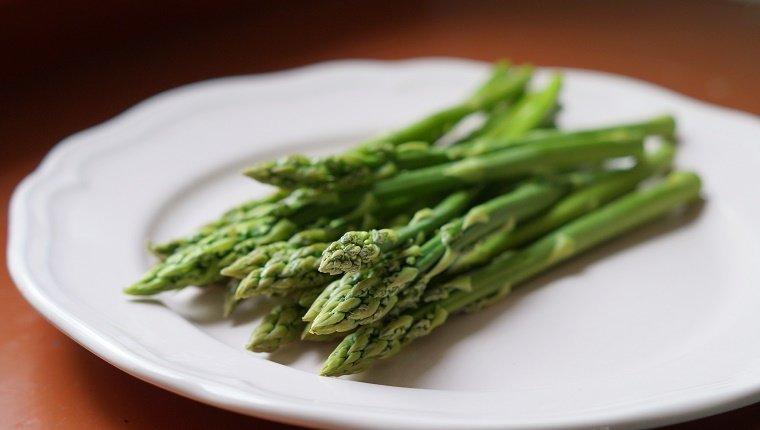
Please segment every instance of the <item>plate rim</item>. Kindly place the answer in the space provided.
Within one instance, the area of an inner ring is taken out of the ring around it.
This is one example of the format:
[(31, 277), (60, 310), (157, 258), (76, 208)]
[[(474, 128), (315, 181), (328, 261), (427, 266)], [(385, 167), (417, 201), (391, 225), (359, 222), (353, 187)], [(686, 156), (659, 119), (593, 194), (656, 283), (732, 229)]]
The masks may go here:
[[(291, 406), (263, 398), (253, 407), (247, 402), (235, 402), (234, 398), (219, 398), (204, 385), (215, 381), (184, 381), (176, 375), (177, 369), (166, 367), (159, 370), (151, 368), (158, 365), (125, 351), (108, 336), (90, 327), (76, 315), (71, 315), (50, 297), (46, 296), (44, 289), (36, 283), (23, 256), (23, 238), (28, 236), (28, 203), (36, 185), (44, 181), (62, 159), (66, 159), (78, 145), (88, 142), (87, 134), (119, 125), (127, 119), (138, 116), (148, 108), (169, 107), (180, 97), (191, 95), (201, 89), (241, 82), (265, 81), (270, 77), (283, 77), (304, 75), (316, 70), (372, 66), (395, 67), (402, 65), (409, 67), (426, 63), (465, 63), (486, 66), (482, 62), (453, 58), (429, 57), (404, 60), (345, 60), (331, 61), (270, 73), (217, 78), (185, 85), (159, 93), (135, 105), (111, 119), (67, 137), (52, 148), (37, 167), (17, 185), (10, 201), (7, 254), (9, 272), (17, 288), (29, 303), (58, 329), (96, 355), (126, 372), (145, 381), (186, 397), (232, 411), (299, 425), (334, 425), (355, 427), (367, 418), (368, 411), (350, 412), (336, 415), (333, 410), (321, 414), (319, 408), (304, 409), (302, 405)], [(642, 423), (662, 425), (714, 414), (760, 401), (760, 380), (753, 386), (746, 386), (743, 392), (735, 389), (728, 395), (717, 395), (689, 405), (675, 405), (653, 417), (620, 416), (613, 420), (616, 424), (631, 425)], [(760, 118), (750, 113), (705, 102), (639, 79), (607, 72), (562, 67), (563, 70), (602, 75), (625, 80), (676, 97), (684, 102), (760, 125)], [(395, 421), (383, 415), (386, 424), (423, 427), (436, 423), (426, 418), (411, 418), (407, 416)], [(489, 421), (479, 422), (468, 418), (461, 421), (449, 423), (446, 428), (456, 428), (466, 423), (467, 427), (488, 428), (499, 428), (505, 423)], [(576, 422), (537, 423), (539, 428), (548, 424), (563, 427), (595, 425), (599, 418), (587, 417)], [(525, 428), (535, 427), (527, 423), (516, 423)]]

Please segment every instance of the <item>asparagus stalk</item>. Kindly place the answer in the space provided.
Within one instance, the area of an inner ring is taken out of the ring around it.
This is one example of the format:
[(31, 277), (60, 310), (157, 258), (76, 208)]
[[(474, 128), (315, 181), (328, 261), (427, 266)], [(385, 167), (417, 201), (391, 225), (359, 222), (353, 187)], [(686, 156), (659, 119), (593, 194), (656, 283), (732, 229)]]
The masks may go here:
[(303, 198), (297, 198), (301, 193), (294, 193), (274, 205), (265, 221), (259, 218), (227, 226), (205, 237), (192, 246), (186, 246), (153, 268), (124, 292), (135, 295), (149, 295), (190, 285), (201, 285), (220, 280), (222, 276), (219, 271), (258, 246), (286, 239), (298, 228), (322, 217), (347, 211), (357, 206), (367, 214), (374, 206), (368, 202), (374, 203), (404, 196), (425, 196), (471, 185), (505, 180), (553, 169), (567, 168), (617, 157), (638, 156), (644, 151), (641, 136), (621, 142), (580, 142), (560, 144), (549, 142), (520, 146), (464, 160), (403, 173), (375, 184), (368, 190), (360, 189), (344, 193), (331, 193), (314, 202), (316, 196), (305, 190)]
[(696, 174), (688, 172), (677, 172), (671, 174), (662, 182), (648, 189), (633, 192), (558, 229), (521, 251), (502, 255), (484, 268), (462, 276), (454, 281), (463, 287), (444, 299), (430, 303), (412, 312), (401, 315), (388, 322), (363, 327), (345, 337), (326, 361), (321, 371), (321, 375), (336, 376), (360, 372), (369, 368), (374, 361), (392, 356), (405, 345), (417, 338), (426, 335), (445, 322), (449, 314), (498, 299), (509, 293), (514, 286), (541, 272), (586, 250), (616, 237), (638, 226), (663, 215), (698, 198), (701, 185), (700, 179)]
[[(312, 253), (311, 251), (299, 251), (303, 248), (307, 248), (328, 243), (339, 238), (342, 234), (356, 226), (359, 221), (364, 225), (375, 225), (375, 219), (354, 219), (350, 216), (334, 220), (325, 225), (317, 226), (297, 232), (286, 241), (275, 242), (267, 245), (259, 246), (249, 253), (239, 258), (221, 270), (222, 275), (243, 280), (253, 271), (263, 269), (272, 260), (290, 259), (290, 254), (299, 253), (305, 255)], [(363, 211), (354, 211), (351, 215), (355, 218), (364, 217)], [(398, 209), (394, 204), (390, 204), (387, 208)], [(396, 203), (406, 204), (405, 200), (401, 200)]]
[[(414, 150), (408, 149), (399, 153), (406, 154), (408, 164), (434, 164), (461, 158), (483, 155), (513, 146), (531, 143), (536, 143), (572, 146), (580, 141), (604, 143), (625, 142), (640, 133), (653, 134), (672, 135), (674, 124), (672, 117), (664, 116), (642, 122), (603, 128), (561, 133), (537, 133), (521, 139), (503, 140), (480, 140), (473, 143), (450, 148), (447, 153), (428, 151), (426, 156), (433, 157), (423, 162)], [(179, 249), (195, 244), (220, 229), (242, 222), (258, 219), (259, 224), (270, 219), (266, 216), (279, 215), (294, 211), (315, 201), (321, 195), (311, 190), (299, 190), (289, 195), (282, 190), (265, 199), (251, 201), (230, 210), (217, 220), (207, 225), (195, 234), (162, 244), (150, 246), (153, 251), (164, 258)], [(335, 197), (335, 201), (349, 199), (356, 202), (356, 193)], [(383, 188), (381, 183), (380, 191), (381, 197), (385, 200), (389, 197), (383, 194)]]
[[(291, 194), (279, 191), (264, 199), (250, 201), (228, 211), (220, 218), (201, 229), (198, 233), (163, 244), (151, 246), (155, 253), (165, 258), (180, 249), (194, 245), (221, 229), (233, 226), (232, 230), (238, 230), (241, 222), (247, 223), (244, 229), (252, 229), (254, 225), (259, 225), (259, 232), (273, 225), (273, 216), (291, 213), (314, 202), (321, 194), (308, 190), (299, 190)], [(453, 156), (462, 157), (486, 153), (489, 148), (497, 149), (520, 144), (553, 142), (557, 144), (567, 144), (580, 139), (601, 142), (611, 142), (629, 138), (626, 133), (639, 133), (672, 135), (674, 123), (672, 117), (665, 116), (642, 122), (599, 129), (584, 130), (562, 134), (550, 133), (537, 133), (523, 140), (501, 141), (494, 144), (487, 141), (481, 141), (475, 145), (463, 145), (452, 149)], [(210, 282), (217, 279), (215, 275), (208, 273), (194, 273), (188, 270), (187, 279), (180, 284)], [(334, 200), (356, 201), (356, 193), (339, 196)], [(381, 187), (379, 195), (384, 201), (395, 198), (386, 192), (384, 196)], [(297, 233), (297, 237), (307, 237), (312, 231)], [(158, 289), (170, 289), (176, 288), (165, 284)], [(144, 293), (151, 294), (150, 288)], [(329, 201), (329, 196), (322, 196)], [(373, 201), (369, 197), (366, 201)]]
[(401, 192), (410, 193), (421, 193), (454, 189), (466, 186), (518, 178), (547, 171), (571, 168), (619, 157), (639, 156), (643, 153), (642, 136), (638, 134), (631, 134), (613, 141), (605, 140), (545, 141), (527, 145), (520, 145), (449, 163), (442, 164), (405, 172), (377, 183), (372, 188), (372, 192), (378, 197), (396, 195)]
[(185, 247), (154, 267), (134, 284), (125, 290), (126, 294), (147, 295), (192, 285), (204, 285), (222, 279), (221, 269), (252, 250), (257, 246), (288, 239), (296, 229), (322, 217), (347, 211), (357, 206), (366, 212), (372, 208), (372, 204), (362, 205), (362, 200), (375, 202), (405, 196), (425, 196), (430, 194), (463, 187), (514, 178), (550, 169), (567, 168), (617, 157), (641, 155), (643, 148), (640, 136), (630, 141), (622, 142), (579, 142), (561, 145), (554, 142), (521, 146), (452, 163), (411, 171), (377, 183), (369, 191), (359, 190), (324, 197), (317, 203), (304, 204), (299, 198), (287, 204), (292, 195), (276, 204), (271, 216), (264, 221), (259, 218), (227, 226), (205, 237), (194, 245)]
[(399, 155), (400, 165), (416, 163), (422, 163), (418, 159), (429, 157), (424, 162), (430, 165), (441, 164), (440, 160), (444, 159), (448, 161), (477, 156), (506, 149), (515, 146), (538, 143), (553, 142), (560, 144), (581, 141), (606, 141), (610, 142), (629, 139), (633, 136), (643, 136), (656, 135), (672, 140), (674, 135), (675, 125), (674, 117), (668, 115), (661, 115), (644, 121), (621, 124), (604, 127), (567, 131), (549, 130), (536, 130), (515, 138), (493, 137), (485, 137), (443, 150), (439, 150), (437, 154), (433, 148), (423, 152), (419, 150), (415, 151), (411, 150)]
[(439, 112), (402, 129), (382, 135), (373, 140), (377, 141), (390, 142), (394, 144), (415, 141), (433, 142), (447, 132), (463, 118), (471, 114), (481, 111), (488, 111), (498, 104), (510, 102), (520, 95), (532, 74), (532, 69), (528, 67), (511, 68), (508, 62), (498, 62), (494, 66), (490, 75), (486, 82), (477, 89), (474, 94), (462, 103)]
[[(191, 246), (173, 254), (169, 258), (153, 267), (134, 284), (124, 291), (129, 294), (138, 295), (154, 294), (161, 291), (179, 288), (190, 285), (205, 285), (224, 279), (219, 273), (220, 269), (231, 262), (230, 256), (248, 251), (259, 244), (266, 244), (287, 238), (298, 226), (287, 220), (282, 220), (274, 224), (267, 224), (263, 226), (257, 223), (238, 225), (234, 228), (208, 237), (196, 245)], [(239, 237), (246, 238), (241, 241)]]
[(180, 248), (193, 244), (197, 242), (204, 237), (223, 227), (258, 216), (263, 216), (273, 210), (272, 205), (282, 200), (289, 195), (289, 192), (278, 190), (265, 198), (249, 200), (226, 211), (217, 219), (208, 223), (200, 228), (193, 234), (168, 241), (168, 242), (155, 244), (150, 243), (148, 247), (151, 252), (162, 260), (166, 258)]
[[(374, 186), (373, 191), (377, 196), (392, 195), (402, 190), (409, 192), (423, 192), (432, 188), (454, 188), (463, 184), (485, 182), (499, 178), (503, 179), (514, 178), (533, 173), (596, 161), (601, 161), (611, 157), (641, 154), (643, 150), (641, 135), (630, 135), (623, 133), (623, 138), (614, 141), (598, 140), (545, 141), (531, 145), (519, 146), (494, 153), (446, 164), (408, 172), (378, 183)], [(358, 270), (376, 262), (377, 256), (385, 250), (392, 249), (408, 237), (389, 230), (372, 232), (354, 232), (346, 235), (327, 249), (320, 266), (320, 270), (332, 274)], [(415, 229), (408, 229), (408, 233), (413, 233)]]
[[(221, 269), (231, 264), (240, 257), (250, 252), (258, 246), (270, 244), (290, 238), (298, 228), (330, 214), (349, 210), (356, 205), (359, 196), (342, 200), (327, 197), (322, 201), (314, 203), (311, 194), (307, 193), (308, 197), (305, 201), (297, 199), (299, 193), (294, 193), (276, 204), (270, 215), (232, 224), (217, 230), (201, 239), (196, 243), (181, 248), (165, 260), (160, 262), (143, 275), (136, 283), (125, 289), (125, 293), (135, 295), (151, 295), (164, 291), (182, 288), (191, 285), (201, 286), (222, 280)], [(359, 209), (367, 211), (372, 209), (372, 205), (360, 205)], [(293, 197), (291, 204), (285, 202)]]
[(316, 334), (326, 334), (351, 330), (358, 326), (373, 323), (388, 313), (397, 303), (401, 297), (400, 292), (413, 284), (412, 291), (422, 290), (431, 278), (444, 270), (459, 250), (503, 225), (512, 225), (547, 208), (566, 192), (565, 184), (534, 183), (530, 182), (519, 187), (515, 190), (472, 208), (466, 215), (451, 222), (442, 228), (440, 232), (420, 247), (414, 247), (398, 255), (392, 253), (377, 260), (371, 269), (347, 274), (339, 280), (332, 283), (314, 303), (304, 318), (312, 321), (311, 331)]
[(444, 148), (433, 147), (424, 142), (410, 142), (398, 145), (390, 149), (386, 146), (381, 149), (387, 152), (385, 156), (392, 160), (394, 173), (398, 170), (412, 170), (446, 163), (502, 150), (515, 146), (553, 141), (558, 144), (583, 140), (587, 141), (608, 142), (625, 140), (635, 136), (659, 135), (669, 139), (673, 138), (675, 125), (673, 117), (668, 115), (663, 115), (644, 121), (598, 128), (569, 131), (545, 130), (534, 130), (518, 137), (508, 138), (491, 135), (477, 138)]
[(361, 270), (375, 264), (381, 254), (409, 243), (413, 239), (422, 234), (428, 234), (456, 216), (467, 208), (475, 195), (475, 190), (455, 192), (443, 200), (433, 209), (419, 212), (409, 225), (396, 229), (385, 229), (366, 231), (352, 231), (345, 234), (338, 240), (327, 246), (322, 255), (319, 271), (333, 275)]
[[(407, 198), (399, 198), (388, 202), (380, 208), (355, 211), (349, 215), (329, 222), (323, 226), (318, 226), (295, 234), (286, 242), (278, 242), (258, 247), (222, 270), (222, 275), (240, 279), (235, 296), (238, 301), (258, 294), (279, 295), (294, 289), (299, 289), (326, 284), (332, 277), (319, 272), (318, 268), (322, 253), (331, 241), (338, 239), (340, 235), (352, 229), (362, 217), (361, 225), (367, 227), (379, 224), (390, 225), (427, 224), (429, 218), (442, 215), (438, 212), (427, 208), (426, 198), (412, 202)], [(450, 197), (443, 202), (449, 202), (447, 210), (456, 210), (455, 204), (451, 203), (454, 198)], [(373, 217), (367, 217), (365, 211), (372, 211)]]
[(237, 287), (238, 280), (234, 279), (228, 279), (224, 288), (223, 315), (226, 319), (237, 307), (238, 301), (234, 299), (234, 293)]
[(297, 248), (288, 241), (281, 241), (257, 247), (251, 252), (239, 258), (232, 263), (221, 270), (221, 274), (225, 276), (240, 280), (244, 279), (251, 271), (261, 268), (271, 259), (278, 255), (283, 251), (293, 251)]
[(397, 170), (393, 163), (393, 156), (396, 146), (409, 142), (432, 143), (446, 133), (461, 119), (476, 112), (490, 109), (498, 103), (512, 100), (521, 94), (532, 72), (527, 68), (519, 68), (512, 73), (504, 63), (496, 66), (489, 80), (463, 103), (435, 113), (402, 129), (376, 137), (342, 154), (324, 157), (309, 157), (301, 155), (295, 155), (249, 167), (244, 170), (245, 174), (259, 181), (289, 189), (304, 187), (325, 190), (344, 190), (363, 185), (394, 174)]
[(513, 138), (519, 136), (541, 124), (550, 115), (557, 105), (557, 100), (562, 84), (562, 79), (560, 74), (554, 74), (551, 78), (547, 86), (539, 91), (533, 92), (528, 94), (519, 100), (514, 108), (509, 110), (504, 119), (500, 121), (486, 132), (482, 137), (496, 137)]
[(276, 305), (252, 333), (246, 348), (254, 352), (272, 352), (284, 344), (297, 339), (304, 328), (305, 324), (300, 318), (302, 307), (296, 303)]
[[(266, 206), (264, 213), (258, 213), (253, 218), (226, 225), (201, 238), (197, 242), (186, 245), (148, 271), (134, 284), (124, 290), (129, 295), (149, 295), (190, 285), (201, 286), (224, 279), (221, 270), (260, 246), (275, 243), (289, 238), (305, 240), (318, 233), (313, 230), (295, 233), (296, 229), (337, 213), (344, 213), (344, 219), (350, 221), (371, 219), (373, 213), (388, 213), (381, 209), (374, 194), (359, 190), (341, 194), (331, 193), (318, 193), (313, 190), (302, 189), (293, 192), (275, 203)], [(390, 208), (395, 209), (406, 206), (411, 199), (402, 192), (393, 195), (385, 194), (383, 201), (387, 201)], [(418, 200), (428, 200), (427, 196)]]
[(252, 332), (246, 349), (256, 352), (272, 352), (284, 345), (299, 338), (305, 330), (307, 324), (300, 317), (319, 294), (320, 289), (310, 289), (299, 292), (296, 297), (290, 297), (272, 309)]
[(311, 288), (327, 284), (334, 277), (328, 274), (322, 273), (317, 270), (322, 253), (327, 246), (327, 243), (317, 243), (303, 247), (291, 249), (284, 249), (274, 254), (260, 267), (253, 270), (241, 280), (235, 294), (236, 299), (240, 300), (261, 294), (270, 295), (282, 294), (296, 289)]
[[(317, 191), (308, 189), (300, 189), (293, 191), (278, 190), (265, 198), (250, 200), (230, 209), (217, 219), (203, 226), (196, 232), (190, 235), (159, 244), (150, 244), (149, 249), (159, 258), (164, 259), (179, 249), (196, 244), (203, 239), (223, 229), (244, 222), (256, 220), (260, 223), (270, 222), (272, 218), (286, 216), (313, 204), (319, 200), (324, 201), (329, 204), (339, 200), (344, 201), (348, 200), (357, 204), (371, 205), (376, 203), (370, 199), (360, 199), (361, 195), (356, 193), (339, 196), (332, 193), (321, 193)], [(384, 200), (384, 205), (394, 210), (408, 206), (411, 201), (407, 198), (403, 196)], [(297, 232), (298, 237), (303, 237), (314, 232)], [(360, 215), (365, 218), (372, 215), (370, 212), (366, 211)]]
[[(294, 292), (300, 296), (308, 295), (310, 291), (314, 292), (314, 299), (331, 278), (329, 275), (319, 273), (316, 268), (321, 250), (312, 256), (306, 255), (306, 251), (315, 247), (326, 246), (326, 243), (317, 243), (298, 248), (293, 251), (283, 250), (278, 251), (258, 263), (259, 267), (252, 268), (241, 280), (231, 283), (225, 301), (225, 316), (227, 316), (240, 301), (258, 294), (280, 297), (291, 296)], [(295, 246), (289, 242), (279, 242), (277, 247), (265, 246), (260, 248), (268, 248), (272, 250), (281, 246), (288, 247)], [(313, 301), (313, 297), (299, 313), (299, 318)], [(279, 267), (275, 266), (276, 262), (281, 262), (285, 259), (289, 259), (288, 263)], [(257, 250), (239, 260), (250, 258), (251, 254), (256, 254)], [(260, 331), (258, 336), (264, 336)], [(226, 267), (221, 273), (225, 274)], [(310, 257), (315, 261), (308, 261)], [(297, 329), (293, 324), (293, 330)]]
[(671, 165), (675, 152), (674, 144), (666, 142), (651, 154), (647, 154), (640, 164), (630, 170), (614, 172), (562, 199), (547, 212), (514, 230), (498, 231), (488, 236), (468, 251), (460, 254), (446, 271), (451, 274), (459, 273), (474, 267), (488, 263), (496, 256), (508, 250), (520, 247), (560, 226), (605, 204), (635, 189), (638, 184), (655, 173), (667, 170)]
[(656, 117), (646, 121), (600, 128), (575, 130), (576, 131), (535, 130), (521, 136), (513, 138), (507, 138), (495, 136), (487, 137), (482, 137), (444, 148), (436, 148), (421, 142), (413, 142), (396, 146), (388, 157), (393, 158), (394, 169), (402, 170), (413, 170), (482, 155), (521, 145), (548, 142), (562, 143), (584, 141), (610, 142), (627, 140), (634, 136), (660, 135), (671, 140), (674, 133), (674, 121), (672, 117), (666, 115)]

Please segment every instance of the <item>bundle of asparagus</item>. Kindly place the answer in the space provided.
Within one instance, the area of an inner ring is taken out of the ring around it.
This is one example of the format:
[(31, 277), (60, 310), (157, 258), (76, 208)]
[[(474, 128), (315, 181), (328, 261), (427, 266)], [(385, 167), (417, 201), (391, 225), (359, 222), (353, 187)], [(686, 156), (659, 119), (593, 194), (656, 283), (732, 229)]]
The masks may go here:
[[(271, 352), (293, 340), (340, 340), (323, 366), (322, 375), (336, 376), (365, 371), (375, 360), (390, 357), (408, 343), (444, 323), (451, 313), (475, 310), (508, 294), (515, 285), (585, 250), (698, 199), (701, 180), (691, 172), (669, 173), (674, 156), (674, 119), (666, 115), (635, 123), (581, 130), (554, 129), (562, 78), (556, 73), (543, 88), (531, 89), (532, 67), (496, 63), (488, 79), (464, 102), (433, 114), (402, 129), (375, 137), (341, 154), (323, 157), (291, 156), (247, 168), (244, 174), (278, 188), (268, 197), (244, 202), (190, 235), (149, 247), (160, 261), (125, 292), (132, 295), (149, 295), (190, 286), (227, 285), (226, 315), (241, 301), (267, 295), (280, 301), (252, 333), (247, 347), (254, 352)], [(458, 125), (474, 115), (481, 117), (481, 126), (463, 134)], [(652, 138), (659, 142), (654, 150), (643, 142)], [(610, 160), (630, 160), (626, 168)]]

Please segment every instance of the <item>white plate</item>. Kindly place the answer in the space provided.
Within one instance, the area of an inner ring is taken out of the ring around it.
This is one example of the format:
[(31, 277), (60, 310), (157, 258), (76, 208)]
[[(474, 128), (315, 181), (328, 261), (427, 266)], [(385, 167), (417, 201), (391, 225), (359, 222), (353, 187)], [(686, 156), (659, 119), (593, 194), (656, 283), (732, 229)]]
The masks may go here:
[(133, 375), (177, 393), (230, 410), (298, 424), (354, 428), (453, 428), (635, 427), (665, 424), (716, 413), (760, 400), (760, 248), (759, 244), (760, 122), (753, 116), (701, 103), (637, 80), (590, 71), (567, 70), (560, 125), (575, 127), (638, 119), (669, 111), (677, 116), (682, 141), (677, 165), (699, 171), (704, 176), (707, 205), (684, 220), (661, 222), (587, 255), (532, 283), (501, 303), (473, 315), (454, 318), (442, 328), (355, 380), (318, 377), (315, 373), (330, 347), (290, 348), (270, 358), (244, 351), (243, 344), (264, 306), (256, 305), (230, 322), (219, 318), (219, 293), (192, 288), (159, 297), (166, 306), (127, 298), (120, 292), (151, 264), (143, 240), (162, 239), (187, 231), (231, 205), (264, 189), (236, 173), (242, 165), (295, 151), (325, 153), (463, 98), (488, 71), (483, 63), (446, 59), (426, 59), (389, 63), (362, 61), (333, 62), (275, 74), (221, 79), (187, 86), (155, 97), (104, 124), (78, 134), (59, 144), (19, 187), (12, 200), (8, 257), (12, 275), (26, 298), (61, 330), (101, 357)]

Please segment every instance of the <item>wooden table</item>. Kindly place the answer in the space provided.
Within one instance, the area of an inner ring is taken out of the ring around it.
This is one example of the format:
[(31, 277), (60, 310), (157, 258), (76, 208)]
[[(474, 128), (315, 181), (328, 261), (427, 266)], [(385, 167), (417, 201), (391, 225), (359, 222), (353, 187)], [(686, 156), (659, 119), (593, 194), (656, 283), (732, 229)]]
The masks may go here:
[[(159, 91), (198, 80), (222, 76), (279, 70), (310, 63), (341, 58), (396, 59), (423, 56), (452, 56), (488, 60), (506, 57), (521, 62), (602, 70), (647, 80), (702, 100), (760, 114), (760, 5), (745, 2), (691, 1), (540, 1), (522, 2), (408, 1), (394, 0), (354, 2), (327, 1), (197, 2), (193, 6), (174, 0), (144, 6), (110, 1), (108, 7), (91, 0), (73, 0), (39, 10), (23, 1), (0, 2), (0, 123), (0, 222), (7, 226), (7, 202), (17, 182), (34, 168), (48, 150), (65, 136), (103, 121)], [(137, 380), (96, 357), (53, 328), (21, 298), (4, 267), (0, 271), (0, 415), (3, 427), (79, 429), (84, 428), (283, 429), (292, 427), (223, 411), (188, 400)], [(734, 411), (670, 428), (760, 428), (760, 403)], [(1, 247), (0, 255), (5, 261), (5, 246)]]

